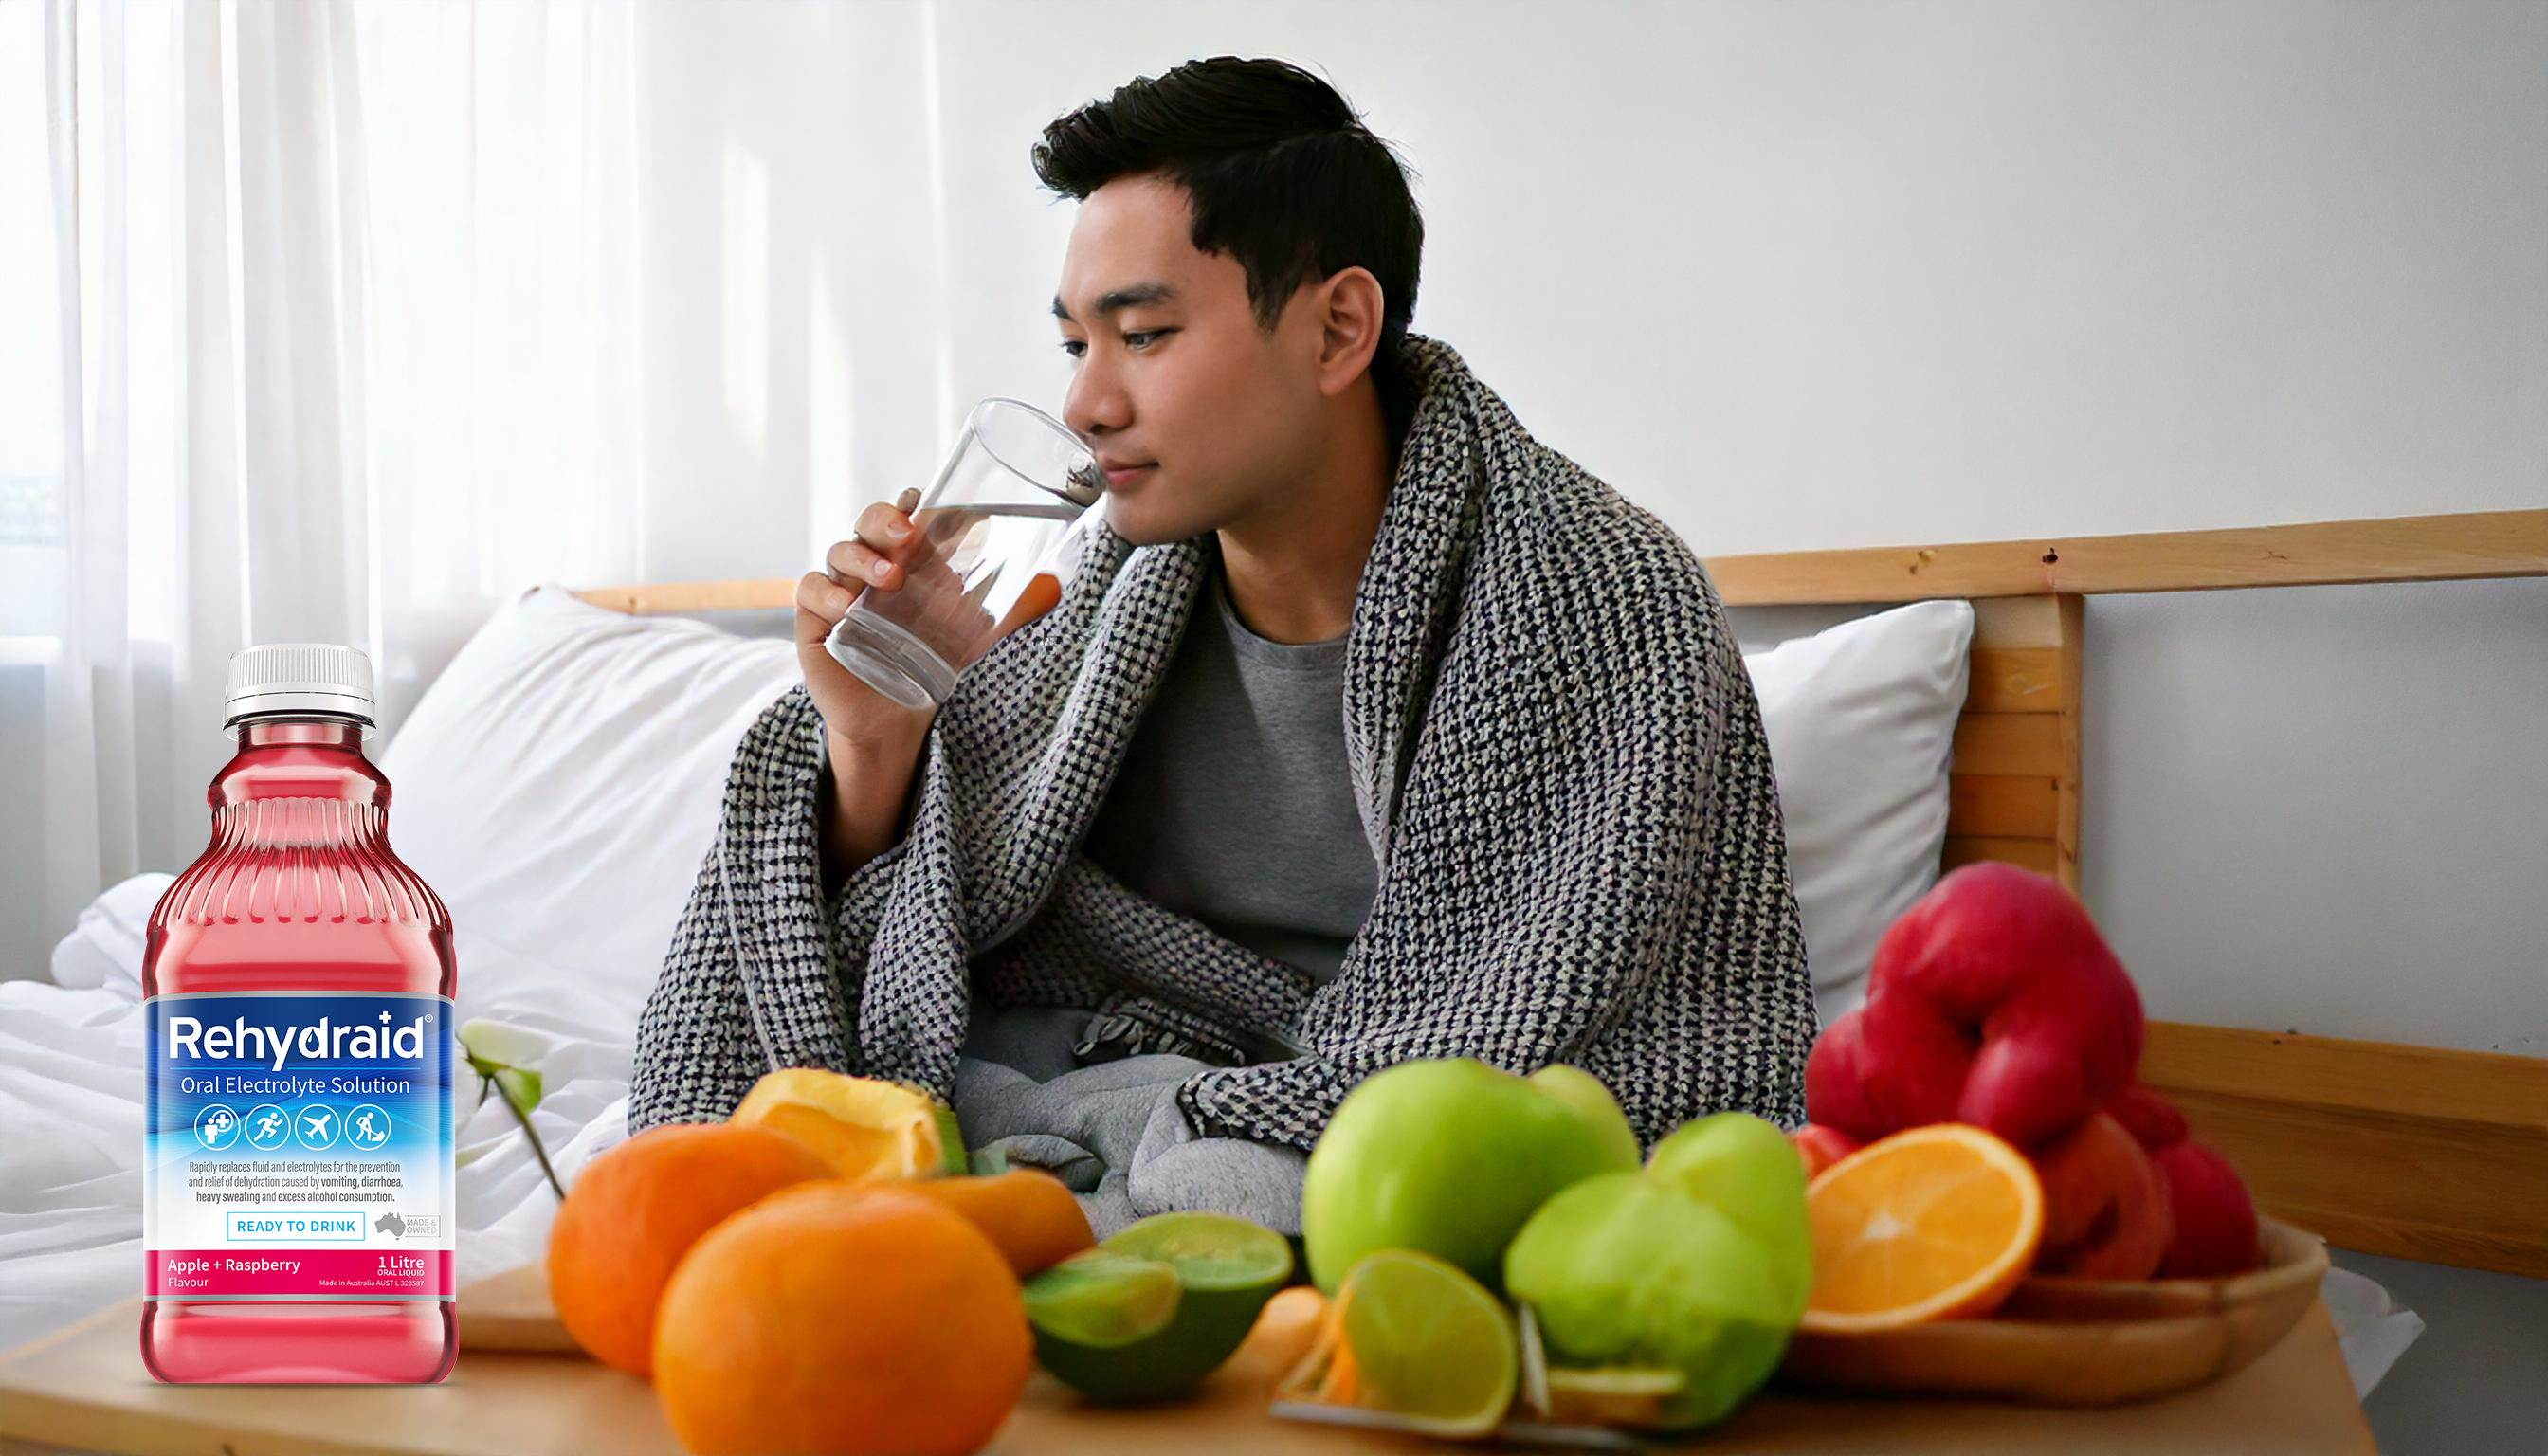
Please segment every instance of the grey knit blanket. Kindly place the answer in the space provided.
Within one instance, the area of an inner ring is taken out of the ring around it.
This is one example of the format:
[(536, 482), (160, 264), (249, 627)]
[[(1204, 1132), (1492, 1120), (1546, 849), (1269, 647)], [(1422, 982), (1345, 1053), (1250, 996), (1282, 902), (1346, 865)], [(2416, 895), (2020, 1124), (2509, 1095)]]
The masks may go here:
[(1196, 604), (1215, 537), (1138, 548), (1102, 531), (1057, 606), (1002, 641), (966, 673), (927, 735), (907, 836), (827, 895), (817, 864), (821, 722), (801, 685), (778, 698), (748, 733), (731, 764), (720, 824), (638, 1028), (629, 1127), (725, 1118), (760, 1074), (809, 1064), (911, 1082), (948, 1094), (973, 1018), (1008, 1005), (1096, 1008), (1120, 1049), (1200, 1057), (1174, 1097), (1199, 1135), (1309, 1148), (1347, 1090), (1371, 1072), (1405, 1059), (1468, 1054), (1519, 1072), (1568, 1060), (1603, 1078), (1646, 1142), (1703, 1112), (1741, 1108), (1792, 1127), (1802, 1119), (1802, 1064), (1817, 1028), (1772, 769), (1755, 695), (1711, 583), (1689, 548), (1657, 519), (1531, 436), (1446, 344), (1410, 335), (1401, 359), (1419, 397), (1351, 615), (1342, 700), (1352, 789), (1380, 874), (1375, 902), (1333, 980), (1323, 986), (1130, 890), (1077, 851)]

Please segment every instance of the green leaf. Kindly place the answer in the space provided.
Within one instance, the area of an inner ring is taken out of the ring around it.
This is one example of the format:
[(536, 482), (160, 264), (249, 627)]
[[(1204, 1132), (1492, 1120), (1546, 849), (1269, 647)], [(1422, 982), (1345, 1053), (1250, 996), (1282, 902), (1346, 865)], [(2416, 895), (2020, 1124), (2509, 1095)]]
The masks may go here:
[(501, 1090), (510, 1104), (526, 1117), (538, 1104), (543, 1094), (544, 1085), (542, 1074), (534, 1069), (516, 1066), (473, 1053), (467, 1059), (468, 1065), (490, 1084)]
[(562, 1202), (566, 1193), (548, 1158), (544, 1145), (529, 1116), (544, 1095), (541, 1072), (504, 1060), (505, 1055), (532, 1056), (545, 1046), (536, 1036), (488, 1019), (475, 1019), (459, 1028), (458, 1040), (466, 1052), (465, 1063), (482, 1078), (480, 1104), (490, 1088), (500, 1089), (523, 1132), (545, 1177)]
[(541, 1074), (534, 1070), (504, 1066), (494, 1073), (492, 1079), (514, 1107), (526, 1118), (538, 1105), (542, 1096), (543, 1084)]

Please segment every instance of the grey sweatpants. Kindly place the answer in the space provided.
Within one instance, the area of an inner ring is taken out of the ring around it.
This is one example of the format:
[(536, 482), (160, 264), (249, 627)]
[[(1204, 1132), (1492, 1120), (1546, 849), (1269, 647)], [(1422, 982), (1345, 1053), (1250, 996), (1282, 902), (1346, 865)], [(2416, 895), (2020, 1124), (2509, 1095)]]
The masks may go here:
[(1211, 1064), (1187, 1056), (1157, 1053), (1080, 1066), (1072, 1052), (1092, 1013), (1082, 1009), (1010, 1008), (976, 1018), (956, 1067), (953, 1102), (967, 1142), (974, 1151), (997, 1149), (1010, 1163), (1048, 1170), (1074, 1190), (1101, 1239), (1143, 1216), (1178, 1210), (1203, 1210), (1244, 1217), (1284, 1234), (1298, 1235), (1304, 1154), (1290, 1147), (1200, 1135), (1175, 1102), (1176, 1087)]

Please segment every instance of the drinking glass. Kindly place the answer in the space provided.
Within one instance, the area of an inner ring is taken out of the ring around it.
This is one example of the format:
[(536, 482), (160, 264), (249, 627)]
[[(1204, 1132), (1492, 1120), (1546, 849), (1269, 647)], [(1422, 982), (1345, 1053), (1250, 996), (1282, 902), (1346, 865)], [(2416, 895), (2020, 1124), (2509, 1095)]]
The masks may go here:
[(1104, 477), (1090, 451), (1068, 427), (1034, 406), (994, 397), (974, 406), (932, 486), (914, 508), (915, 542), (894, 555), (904, 568), (904, 583), (896, 592), (864, 589), (827, 639), (827, 650), (848, 670), (897, 702), (919, 709), (944, 703), (961, 673), (999, 638), (1056, 603), (1104, 514)]

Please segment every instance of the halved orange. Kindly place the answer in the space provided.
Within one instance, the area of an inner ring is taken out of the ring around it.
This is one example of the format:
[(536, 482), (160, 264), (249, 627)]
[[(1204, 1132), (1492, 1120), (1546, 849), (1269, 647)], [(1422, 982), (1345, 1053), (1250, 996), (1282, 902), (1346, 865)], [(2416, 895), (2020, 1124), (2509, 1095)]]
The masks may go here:
[(1799, 1327), (1810, 1331), (1846, 1333), (1984, 1315), (2004, 1301), (2028, 1272), (2043, 1234), (2044, 1197), (2034, 1166), (2021, 1151), (1992, 1134), (1969, 1125), (1947, 1123), (1910, 1129), (1866, 1145), (1823, 1170), (1808, 1187), (1808, 1213), (1814, 1248), (1815, 1283)]

